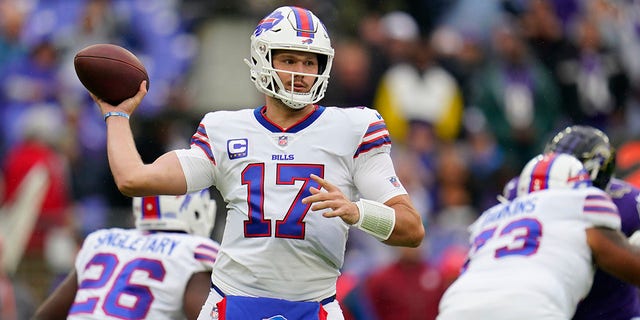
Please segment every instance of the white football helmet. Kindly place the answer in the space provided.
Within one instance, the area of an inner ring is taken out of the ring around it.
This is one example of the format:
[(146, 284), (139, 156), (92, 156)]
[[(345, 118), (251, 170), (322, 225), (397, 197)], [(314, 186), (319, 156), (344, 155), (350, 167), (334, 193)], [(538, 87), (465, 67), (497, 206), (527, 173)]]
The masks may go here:
[(215, 221), (217, 206), (215, 200), (211, 199), (207, 188), (201, 191), (178, 196), (168, 195), (141, 197), (134, 197), (132, 202), (136, 228), (147, 231), (183, 231), (188, 233), (206, 237), (210, 237)]
[(517, 190), (517, 197), (541, 190), (550, 189), (577, 189), (593, 185), (589, 174), (584, 167), (580, 160), (568, 154), (552, 153), (538, 155), (527, 163), (519, 176)]
[[(327, 85), (334, 55), (334, 50), (331, 46), (329, 35), (323, 23), (310, 11), (302, 8), (291, 6), (285, 6), (277, 9), (260, 21), (251, 37), (251, 60), (244, 59), (250, 69), (250, 76), (259, 91), (265, 94), (279, 99), (288, 106), (294, 109), (300, 109), (307, 105), (316, 103), (323, 98)], [(273, 69), (272, 52), (277, 49), (293, 50), (316, 53), (319, 61), (319, 74), (306, 74)], [(276, 72), (288, 72), (292, 78), (296, 75), (315, 76), (316, 80), (310, 91), (306, 93), (295, 92), (291, 90), (286, 90)]]

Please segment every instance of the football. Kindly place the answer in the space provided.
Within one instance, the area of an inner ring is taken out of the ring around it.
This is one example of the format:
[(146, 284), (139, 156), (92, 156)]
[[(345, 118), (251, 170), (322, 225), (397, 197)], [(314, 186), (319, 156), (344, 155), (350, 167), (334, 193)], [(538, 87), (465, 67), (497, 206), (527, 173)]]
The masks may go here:
[(99, 98), (115, 106), (136, 94), (142, 81), (146, 80), (147, 91), (149, 88), (149, 79), (148, 74), (144, 66), (138, 58), (132, 53), (126, 49), (120, 46), (111, 44), (95, 44), (84, 48), (77, 52), (74, 58), (74, 65), (76, 74), (80, 81), (87, 90)]

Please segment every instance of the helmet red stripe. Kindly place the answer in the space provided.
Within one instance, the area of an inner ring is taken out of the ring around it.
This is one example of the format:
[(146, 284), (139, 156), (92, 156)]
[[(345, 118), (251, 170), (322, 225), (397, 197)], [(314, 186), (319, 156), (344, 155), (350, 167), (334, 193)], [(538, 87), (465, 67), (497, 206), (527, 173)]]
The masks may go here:
[(159, 200), (159, 196), (155, 196), (151, 197), (142, 197), (142, 219), (160, 219)]
[(296, 23), (297, 35), (303, 37), (313, 38), (314, 37), (313, 33), (314, 29), (311, 13), (307, 10), (297, 7), (291, 7), (294, 13), (296, 18)]
[(529, 188), (529, 192), (546, 189), (550, 186), (548, 186), (549, 181), (548, 180), (550, 175), (549, 172), (553, 163), (557, 157), (552, 154), (543, 156), (545, 157), (542, 160), (538, 162), (532, 171), (531, 176)]

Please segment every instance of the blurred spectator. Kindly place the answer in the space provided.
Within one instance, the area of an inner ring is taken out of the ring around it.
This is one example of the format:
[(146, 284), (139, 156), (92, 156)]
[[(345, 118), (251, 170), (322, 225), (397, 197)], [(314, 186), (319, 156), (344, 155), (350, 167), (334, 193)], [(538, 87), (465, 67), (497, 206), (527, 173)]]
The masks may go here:
[(335, 105), (347, 107), (354, 106), (364, 106), (371, 107), (373, 103), (373, 98), (375, 87), (374, 79), (371, 74), (371, 54), (362, 42), (354, 39), (340, 41), (334, 45), (336, 53), (333, 63), (331, 78), (331, 85), (332, 89), (327, 92), (323, 100), (323, 104), (332, 106)]
[(428, 41), (421, 41), (418, 27), (415, 21), (409, 14), (397, 11), (389, 13), (382, 18), (384, 26), (389, 38), (389, 53), (391, 65), (383, 75), (377, 88), (374, 102), (374, 106), (384, 117), (393, 139), (402, 142), (406, 140), (409, 120), (417, 120), (431, 124), (435, 129), (437, 139), (448, 140), (456, 138), (459, 132), (462, 110), (462, 99), (460, 90), (454, 78), (435, 61), (434, 54)]
[(618, 148), (616, 160), (617, 162), (616, 171), (617, 169), (616, 176), (640, 188), (640, 140), (632, 140), (624, 143)]
[(118, 33), (122, 31), (121, 21), (115, 18), (111, 0), (87, 0), (76, 3), (77, 17), (67, 17), (70, 21), (69, 26), (57, 32), (55, 36), (57, 46), (61, 48), (60, 71), (60, 79), (65, 93), (61, 98), (61, 102), (73, 117), (72, 121), (77, 121), (84, 109), (90, 108), (93, 112), (93, 105), (85, 89), (77, 78), (73, 64), (75, 53), (87, 46), (99, 43), (110, 43), (121, 44), (121, 35)]
[(349, 274), (354, 281), (358, 282), (369, 275), (376, 268), (389, 264), (394, 259), (394, 252), (393, 248), (386, 246), (375, 239), (371, 239), (371, 237), (360, 231), (356, 230), (349, 230), (347, 246), (345, 253), (345, 260), (341, 272)]
[(411, 53), (407, 52), (409, 60), (400, 62), (391, 66), (383, 76), (376, 93), (375, 106), (384, 118), (392, 136), (399, 141), (404, 141), (406, 138), (408, 122), (414, 120), (425, 122), (433, 126), (438, 140), (449, 141), (456, 139), (460, 131), (463, 108), (462, 93), (454, 77), (435, 60), (434, 53), (429, 42), (416, 40), (411, 46)]
[(125, 46), (140, 58), (149, 73), (152, 88), (141, 111), (147, 116), (152, 116), (163, 109), (171, 91), (181, 88), (185, 74), (197, 51), (197, 38), (185, 31), (187, 23), (181, 14), (180, 2), (171, 0), (158, 0), (150, 2), (135, 0), (50, 0), (48, 1), (36, 1), (24, 27), (23, 38), (28, 43), (44, 38), (53, 39), (58, 44), (67, 48), (69, 54), (73, 55), (81, 47), (99, 42), (107, 42)]
[(428, 1), (403, 1), (406, 5), (405, 12), (410, 12), (413, 16), (418, 24), (422, 34), (429, 34), (434, 30), (437, 25), (441, 23), (445, 14), (454, 7), (457, 1), (441, 0), (432, 0)]
[[(46, 106), (34, 106), (28, 110), (19, 125), (22, 133), (22, 139), (11, 148), (4, 160), (2, 169), (6, 182), (4, 200), (9, 203), (17, 196), (16, 192), (25, 175), (35, 166), (39, 164), (44, 165), (48, 173), (49, 184), (35, 225), (25, 252), (22, 264), (18, 271), (18, 276), (23, 277), (36, 289), (45, 290), (51, 283), (53, 272), (45, 257), (45, 244), (48, 240), (49, 235), (60, 230), (68, 230), (72, 231), (75, 227), (72, 218), (72, 200), (70, 192), (70, 179), (67, 159), (60, 154), (59, 148), (64, 137), (64, 122), (56, 107)], [(44, 296), (44, 292), (35, 292), (40, 299)]]
[(170, 98), (185, 89), (186, 78), (199, 48), (198, 37), (186, 31), (187, 23), (182, 14), (179, 1), (169, 0), (157, 0), (152, 2), (120, 0), (115, 2), (114, 7), (117, 16), (124, 17), (124, 29), (120, 34), (123, 40), (123, 44), (137, 53), (147, 69), (149, 73), (151, 89), (145, 99), (147, 103), (139, 110), (149, 118), (159, 114), (166, 108)]
[(45, 39), (30, 49), (29, 54), (16, 61), (7, 68), (6, 73), (1, 75), (2, 85), (0, 105), (2, 138), (5, 142), (6, 148), (11, 148), (20, 138), (21, 130), (19, 126), (20, 120), (26, 111), (34, 105), (43, 103), (54, 105), (62, 111), (57, 100), (59, 89), (57, 80), (58, 60), (58, 50), (49, 39)]
[(497, 142), (495, 137), (490, 130), (490, 125), (480, 110), (474, 107), (470, 107), (466, 109), (464, 120), (465, 137), (463, 146), (464, 158), (468, 161), (469, 177), (469, 189), (473, 206), (481, 211), (489, 208), (497, 203), (496, 194), (500, 193), (504, 184), (514, 175), (517, 174), (519, 168), (514, 167), (510, 164), (505, 162), (505, 152)]
[[(478, 210), (473, 207), (469, 184), (470, 174), (464, 153), (460, 146), (452, 144), (442, 145), (439, 151), (436, 170), (437, 174), (437, 182), (436, 195), (437, 203), (434, 222), (431, 226), (428, 233), (429, 243), (429, 254), (430, 260), (439, 263), (449, 248), (454, 247), (468, 247), (468, 226), (477, 218)], [(491, 188), (491, 182), (485, 180), (486, 188)]]
[(467, 254), (469, 246), (467, 245), (454, 245), (446, 248), (438, 262), (438, 267), (443, 277), (444, 283), (444, 287), (446, 288), (458, 278), (465, 263), (467, 258)]
[[(437, 186), (437, 158), (441, 141), (437, 139), (432, 125), (426, 122), (414, 120), (409, 122), (407, 136), (404, 142), (406, 146), (406, 151), (411, 157), (415, 157), (419, 167), (413, 170), (417, 173), (410, 179), (419, 179), (421, 182), (421, 186), (425, 189), (426, 195), (424, 202), (427, 207), (429, 216), (433, 213), (437, 203), (435, 194)], [(424, 222), (431, 220), (430, 216)]]
[[(441, 145), (438, 151), (435, 171), (438, 188), (445, 187), (459, 187), (466, 191), (469, 181), (470, 174), (467, 161), (464, 155), (463, 149), (457, 144), (451, 143), (447, 143)], [(465, 197), (461, 198), (462, 202), (453, 202), (445, 201), (450, 195), (446, 192), (438, 190), (438, 201), (436, 207), (439, 210), (448, 205), (466, 203), (471, 199), (466, 197), (469, 195), (465, 193)]]
[(47, 167), (51, 183), (44, 201), (40, 217), (28, 249), (38, 252), (42, 250), (44, 237), (50, 227), (59, 226), (68, 226), (68, 213), (71, 203), (69, 180), (69, 168), (65, 158), (61, 156), (59, 149), (64, 139), (64, 120), (54, 107), (45, 105), (31, 107), (18, 124), (22, 133), (22, 139), (10, 150), (3, 163), (3, 173), (6, 180), (5, 201), (10, 202), (15, 195), (17, 188), (25, 174), (34, 166), (38, 164), (43, 164)]
[(28, 51), (27, 47), (22, 43), (20, 41), (20, 37), (24, 19), (24, 15), (19, 6), (8, 1), (0, 2), (0, 75), (5, 74), (7, 67), (13, 64), (21, 56), (27, 55)]
[(603, 40), (595, 19), (587, 14), (576, 18), (572, 38), (576, 47), (558, 63), (556, 78), (561, 85), (564, 111), (568, 116), (571, 122), (593, 126), (602, 130), (616, 127), (616, 113), (621, 112), (628, 90), (628, 79), (625, 74), (619, 58)]
[(636, 0), (626, 0), (617, 2), (619, 7), (614, 17), (617, 35), (616, 47), (614, 49), (614, 53), (620, 57), (623, 69), (628, 78), (630, 85), (622, 116), (624, 125), (614, 128), (609, 128), (613, 131), (619, 131), (623, 139), (630, 137), (640, 137), (640, 59), (637, 58), (640, 56), (640, 1)]
[(396, 261), (390, 265), (377, 270), (366, 279), (364, 285), (364, 293), (371, 303), (376, 319), (385, 320), (404, 319), (402, 320), (435, 319), (437, 315), (440, 298), (446, 289), (443, 277), (439, 270), (424, 259), (422, 248), (404, 248), (396, 248), (398, 256)]
[(371, 58), (369, 69), (371, 79), (370, 81), (375, 88), (383, 74), (390, 65), (390, 59), (388, 49), (388, 35), (383, 24), (382, 15), (380, 11), (372, 9), (368, 9), (365, 14), (358, 13), (359, 17), (357, 28), (356, 37), (362, 42), (369, 53)]
[[(0, 14), (10, 15), (12, 19), (2, 19), (2, 27), (7, 39), (17, 38), (16, 47), (34, 52), (12, 62), (0, 70), (2, 85), (0, 105), (0, 118), (4, 122), (0, 127), (0, 151), (5, 151), (16, 142), (18, 129), (15, 120), (31, 105), (44, 102), (57, 106), (66, 117), (65, 124), (72, 140), (65, 146), (64, 157), (70, 162), (71, 196), (76, 205), (91, 213), (78, 217), (84, 230), (122, 223), (120, 211), (128, 213), (130, 200), (116, 191), (106, 161), (104, 142), (106, 135), (103, 119), (96, 109), (86, 90), (77, 79), (73, 65), (73, 57), (78, 50), (95, 43), (113, 43), (127, 47), (143, 61), (150, 75), (151, 89), (148, 98), (140, 109), (145, 116), (144, 121), (151, 123), (168, 108), (184, 108), (183, 100), (186, 95), (185, 79), (198, 48), (198, 39), (186, 30), (193, 27), (182, 15), (181, 1), (163, 0), (149, 2), (137, 0), (78, 0), (18, 1), (7, 0), (0, 2)], [(112, 205), (106, 205), (110, 200), (115, 200)], [(127, 209), (118, 210), (120, 206)]]
[(420, 30), (418, 25), (414, 18), (409, 13), (402, 11), (394, 11), (384, 14), (380, 19), (380, 23), (383, 45), (391, 65), (411, 61), (414, 55), (416, 47), (421, 36)]
[(466, 0), (457, 0), (447, 12), (443, 14), (442, 21), (442, 25), (452, 28), (462, 34), (471, 35), (480, 42), (484, 43), (489, 41), (491, 34), (491, 28), (496, 19), (503, 10), (502, 6), (506, 1), (488, 1)]
[(361, 303), (359, 302), (353, 301), (354, 292), (358, 290), (360, 279), (355, 275), (349, 272), (342, 272), (337, 281), (336, 290), (336, 300), (338, 300), (342, 308), (343, 314), (345, 320), (353, 320), (363, 318), (353, 314), (359, 307), (355, 305)]
[(563, 29), (567, 29), (571, 22), (576, 16), (580, 14), (580, 10), (582, 5), (583, 5), (584, 1), (580, 0), (553, 0), (549, 3), (553, 6), (553, 11), (559, 19), (562, 25)]
[(486, 56), (482, 40), (475, 33), (464, 33), (459, 31), (452, 27), (443, 25), (435, 29), (431, 37), (431, 44), (435, 55), (440, 64), (454, 76), (460, 88), (463, 102), (468, 106), (470, 101), (472, 82), (472, 75), (478, 72), (485, 62)]
[[(32, 296), (28, 287), (7, 273), (2, 268), (3, 264), (0, 260), (0, 319), (5, 320), (15, 320), (30, 319), (33, 315), (37, 305)], [(0, 259), (2, 256), (2, 252), (4, 243), (4, 239), (0, 238)]]
[(443, 263), (447, 257), (447, 253), (456, 248), (468, 248), (468, 226), (478, 217), (478, 210), (471, 206), (470, 196), (468, 190), (462, 186), (458, 185), (449, 185), (441, 187), (440, 193), (442, 209), (437, 212), (437, 219), (430, 228), (429, 241), (429, 256), (431, 261), (438, 264)]
[(507, 161), (512, 162), (517, 168), (521, 167), (540, 150), (547, 139), (546, 135), (553, 130), (562, 116), (559, 112), (560, 102), (558, 91), (549, 72), (532, 53), (521, 35), (521, 31), (511, 19), (507, 17), (494, 29), (492, 42), (493, 54), (487, 66), (476, 75), (474, 94), (472, 104), (480, 108), (490, 125), (491, 130), (498, 142), (507, 152)]
[(570, 42), (566, 36), (564, 27), (560, 18), (555, 11), (554, 0), (529, 0), (519, 19), (522, 23), (523, 35), (534, 53), (545, 66), (548, 70), (555, 70), (559, 61), (571, 48)]
[(426, 167), (423, 166), (418, 153), (411, 149), (404, 146), (398, 146), (392, 152), (392, 156), (398, 179), (400, 180), (410, 196), (416, 209), (421, 216), (426, 229), (431, 221), (434, 208), (434, 204), (428, 188), (433, 186), (434, 177), (432, 172), (428, 172)]

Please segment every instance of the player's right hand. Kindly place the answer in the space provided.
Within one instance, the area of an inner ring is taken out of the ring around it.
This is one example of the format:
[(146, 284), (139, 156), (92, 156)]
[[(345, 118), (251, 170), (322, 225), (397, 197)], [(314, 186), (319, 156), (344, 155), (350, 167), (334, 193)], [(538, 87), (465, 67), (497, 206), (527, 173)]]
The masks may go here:
[(302, 200), (302, 203), (307, 204), (311, 204), (311, 209), (315, 211), (327, 209), (331, 210), (323, 213), (325, 218), (339, 217), (346, 223), (352, 225), (358, 221), (359, 217), (359, 211), (357, 205), (346, 197), (342, 191), (336, 186), (323, 179), (316, 175), (312, 174), (309, 177), (320, 185), (321, 189), (310, 187), (309, 190), (312, 195), (307, 197)]
[(123, 102), (116, 106), (110, 104), (90, 93), (90, 95), (94, 101), (98, 104), (102, 114), (109, 112), (116, 112), (114, 111), (124, 112), (130, 115), (135, 111), (140, 104), (147, 93), (146, 81), (142, 81), (139, 90), (136, 95), (123, 101)]

